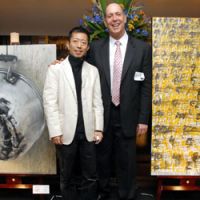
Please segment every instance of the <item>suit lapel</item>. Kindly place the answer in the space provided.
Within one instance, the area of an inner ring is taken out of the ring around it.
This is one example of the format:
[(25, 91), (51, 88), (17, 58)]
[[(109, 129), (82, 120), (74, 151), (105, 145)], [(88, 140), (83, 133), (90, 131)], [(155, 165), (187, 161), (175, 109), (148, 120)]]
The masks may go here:
[(101, 58), (102, 60), (102, 67), (105, 74), (106, 79), (110, 89), (111, 86), (110, 81), (110, 68), (109, 53), (109, 38), (106, 38), (103, 43), (101, 50), (100, 60)]
[(135, 47), (133, 39), (129, 36), (128, 40), (127, 47), (124, 60), (123, 68), (122, 72), (122, 76), (121, 80), (122, 82), (127, 72), (129, 67), (134, 64), (134, 63), (136, 59)]
[[(123, 65), (122, 78), (122, 82), (127, 72), (129, 67), (134, 64), (135, 60), (136, 60), (135, 47), (133, 39), (129, 36), (128, 40), (127, 47), (126, 51)], [(110, 69), (109, 52), (109, 38), (106, 38), (103, 42), (102, 46), (101, 51), (100, 59), (102, 59), (102, 67), (105, 74), (106, 79), (109, 86), (110, 87), (111, 87), (110, 78)]]
[(76, 91), (75, 82), (71, 66), (69, 62), (68, 57), (63, 61), (62, 67), (64, 72), (64, 74), (68, 82), (68, 84), (69, 84), (72, 91), (74, 97), (77, 102), (77, 96)]
[(80, 87), (84, 88), (86, 84), (87, 76), (88, 78), (88, 73), (89, 73), (87, 69), (89, 68), (87, 68), (87, 64), (84, 60), (82, 68), (82, 76), (81, 74), (82, 80), (82, 86)]
[(87, 100), (86, 96), (87, 97), (88, 88), (86, 87), (87, 81), (90, 81), (89, 76), (89, 71), (87, 65), (87, 63), (85, 62), (83, 62), (82, 71), (81, 77), (82, 81), (81, 91), (81, 95), (83, 110), (84, 108), (85, 103), (86, 105), (85, 101)]

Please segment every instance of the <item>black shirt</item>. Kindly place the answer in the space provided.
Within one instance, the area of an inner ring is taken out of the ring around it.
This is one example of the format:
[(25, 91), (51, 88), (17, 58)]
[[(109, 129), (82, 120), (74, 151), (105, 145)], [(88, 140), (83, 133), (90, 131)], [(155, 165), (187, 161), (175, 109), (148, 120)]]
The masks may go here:
[(78, 117), (76, 129), (76, 133), (81, 134), (81, 133), (84, 134), (85, 132), (84, 122), (83, 119), (82, 102), (81, 95), (82, 77), (82, 69), (83, 61), (85, 61), (81, 58), (77, 58), (71, 55), (69, 55), (69, 61), (71, 65), (74, 77), (75, 82), (76, 90), (78, 105)]

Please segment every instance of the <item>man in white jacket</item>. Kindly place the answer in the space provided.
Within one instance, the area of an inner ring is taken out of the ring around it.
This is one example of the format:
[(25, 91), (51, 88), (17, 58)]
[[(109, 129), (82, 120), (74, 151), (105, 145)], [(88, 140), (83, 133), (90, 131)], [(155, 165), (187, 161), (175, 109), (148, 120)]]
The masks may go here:
[(96, 199), (96, 183), (97, 179), (96, 170), (96, 162), (95, 143), (101, 142), (103, 135), (103, 109), (100, 82), (98, 71), (95, 67), (86, 62), (84, 58), (89, 48), (89, 34), (82, 27), (74, 27), (69, 34), (69, 41), (67, 45), (69, 52), (69, 56), (61, 63), (48, 68), (43, 92), (44, 108), (51, 141), (56, 145), (56, 149), (59, 161), (60, 171), (60, 186), (62, 195), (64, 200), (74, 200), (79, 199), (77, 195), (77, 187), (74, 181), (74, 165), (78, 154), (80, 159), (82, 177), (81, 182), (79, 187), (81, 200), (92, 200)]

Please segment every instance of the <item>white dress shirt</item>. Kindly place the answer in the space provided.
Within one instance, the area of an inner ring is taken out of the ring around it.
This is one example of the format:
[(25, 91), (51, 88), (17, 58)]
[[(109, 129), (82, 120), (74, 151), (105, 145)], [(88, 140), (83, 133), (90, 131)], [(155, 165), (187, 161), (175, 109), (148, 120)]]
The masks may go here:
[[(109, 59), (110, 65), (110, 76), (111, 86), (111, 90), (112, 92), (113, 78), (113, 72), (114, 58), (117, 45), (116, 47), (115, 43), (117, 40), (110, 36), (109, 41), (109, 52), (110, 58), (109, 56), (110, 61)], [(123, 65), (125, 56), (128, 40), (128, 36), (126, 32), (125, 33), (118, 41), (120, 41), (121, 45), (120, 46), (122, 57), (122, 67)]]

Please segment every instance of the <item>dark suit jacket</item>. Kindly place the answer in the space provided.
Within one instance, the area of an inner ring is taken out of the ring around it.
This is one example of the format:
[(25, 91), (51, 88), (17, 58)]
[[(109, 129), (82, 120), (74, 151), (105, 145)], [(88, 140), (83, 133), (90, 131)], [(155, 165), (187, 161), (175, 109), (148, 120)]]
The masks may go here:
[[(120, 110), (121, 124), (123, 132), (126, 137), (133, 137), (136, 131), (136, 127), (138, 123), (148, 124), (149, 116), (151, 111), (152, 81), (152, 74), (151, 47), (146, 43), (129, 36), (125, 58), (123, 67), (121, 84), (120, 93)], [(102, 39), (92, 42), (88, 56), (88, 61), (97, 67), (99, 70), (101, 84), (102, 94), (104, 109), (104, 132), (106, 132), (110, 121), (111, 99), (110, 67), (109, 66), (109, 38), (105, 38), (107, 39)], [(143, 72), (145, 77), (144, 81), (138, 81), (134, 80), (135, 72)]]

